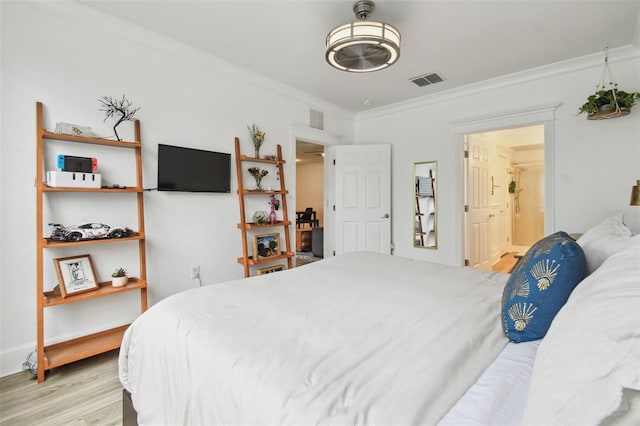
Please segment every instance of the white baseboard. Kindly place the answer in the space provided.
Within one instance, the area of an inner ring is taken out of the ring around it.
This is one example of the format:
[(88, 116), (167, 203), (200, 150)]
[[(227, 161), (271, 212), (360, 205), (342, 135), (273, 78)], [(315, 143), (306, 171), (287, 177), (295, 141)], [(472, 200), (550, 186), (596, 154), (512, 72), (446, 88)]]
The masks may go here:
[[(2, 353), (0, 355), (0, 377), (3, 377), (23, 371), (23, 364), (27, 358), (28, 355), (36, 350), (36, 346), (35, 343), (31, 345), (24, 345)], [(36, 359), (35, 353), (31, 360), (35, 363)]]

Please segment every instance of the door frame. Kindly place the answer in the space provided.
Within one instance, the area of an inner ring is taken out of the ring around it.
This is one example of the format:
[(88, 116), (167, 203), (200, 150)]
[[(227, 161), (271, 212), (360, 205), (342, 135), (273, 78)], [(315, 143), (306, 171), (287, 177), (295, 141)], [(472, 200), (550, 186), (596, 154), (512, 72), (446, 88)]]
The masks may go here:
[[(326, 153), (329, 146), (340, 145), (342, 140), (341, 136), (330, 134), (324, 131), (309, 127), (305, 127), (293, 125), (290, 128), (290, 144), (289, 157), (294, 159), (292, 167), (293, 171), (290, 175), (294, 177), (289, 179), (287, 184), (289, 191), (289, 198), (292, 202), (290, 209), (293, 207), (295, 213), (297, 186), (296, 178), (297, 166), (295, 161), (296, 155), (296, 141), (298, 140), (324, 146)], [(334, 248), (334, 240), (333, 235), (335, 227), (333, 215), (330, 212), (328, 206), (334, 205), (335, 195), (335, 189), (333, 184), (334, 178), (332, 174), (333, 168), (328, 166), (333, 162), (326, 154), (324, 159), (324, 178), (323, 199), (325, 215), (323, 221), (323, 248), (324, 258), (332, 256)], [(296, 227), (292, 226), (292, 232), (295, 233)], [(290, 237), (295, 241), (295, 234)], [(290, 215), (290, 217), (295, 217), (295, 215)]]
[(535, 125), (544, 125), (545, 198), (545, 235), (550, 234), (555, 228), (555, 170), (554, 161), (555, 131), (554, 127), (555, 111), (561, 104), (555, 103), (524, 109), (507, 111), (488, 115), (471, 117), (453, 121), (450, 123), (454, 130), (456, 143), (454, 151), (457, 161), (455, 161), (454, 188), (459, 188), (459, 198), (455, 206), (454, 216), (457, 223), (454, 227), (455, 233), (454, 238), (455, 250), (458, 254), (458, 264), (464, 266), (468, 255), (467, 251), (468, 231), (466, 227), (466, 215), (464, 207), (466, 203), (467, 191), (465, 187), (467, 170), (467, 162), (464, 157), (465, 136), (469, 134), (486, 132)]

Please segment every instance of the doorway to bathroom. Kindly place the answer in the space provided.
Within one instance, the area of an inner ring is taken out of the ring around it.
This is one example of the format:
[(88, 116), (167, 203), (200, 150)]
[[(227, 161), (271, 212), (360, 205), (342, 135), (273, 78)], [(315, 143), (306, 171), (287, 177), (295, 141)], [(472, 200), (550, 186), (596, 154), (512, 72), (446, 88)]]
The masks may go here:
[(544, 217), (545, 213), (544, 124), (464, 135), (466, 155), (465, 189), (468, 209), (465, 241), (468, 265), (475, 268), (490, 270), (496, 267), (504, 268), (505, 260), (513, 264), (533, 244), (544, 236), (545, 228)]

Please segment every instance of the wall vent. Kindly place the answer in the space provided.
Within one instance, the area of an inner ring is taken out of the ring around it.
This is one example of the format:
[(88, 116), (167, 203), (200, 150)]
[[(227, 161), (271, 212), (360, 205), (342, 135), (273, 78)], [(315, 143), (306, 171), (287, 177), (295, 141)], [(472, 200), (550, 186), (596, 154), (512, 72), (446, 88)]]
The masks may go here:
[(316, 129), (323, 130), (323, 113), (319, 111), (311, 109), (310, 112), (310, 127)]
[(420, 87), (431, 85), (437, 83), (442, 82), (445, 80), (442, 76), (437, 73), (430, 73), (416, 77), (410, 79), (413, 83)]

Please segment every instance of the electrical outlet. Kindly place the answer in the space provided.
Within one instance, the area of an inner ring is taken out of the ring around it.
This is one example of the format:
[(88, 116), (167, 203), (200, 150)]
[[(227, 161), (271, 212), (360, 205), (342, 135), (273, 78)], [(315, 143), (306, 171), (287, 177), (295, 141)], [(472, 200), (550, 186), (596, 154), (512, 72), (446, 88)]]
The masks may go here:
[(200, 278), (200, 267), (198, 266), (193, 266), (191, 269), (191, 279), (196, 279)]

